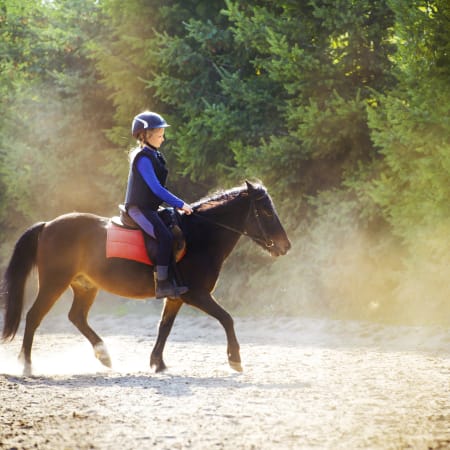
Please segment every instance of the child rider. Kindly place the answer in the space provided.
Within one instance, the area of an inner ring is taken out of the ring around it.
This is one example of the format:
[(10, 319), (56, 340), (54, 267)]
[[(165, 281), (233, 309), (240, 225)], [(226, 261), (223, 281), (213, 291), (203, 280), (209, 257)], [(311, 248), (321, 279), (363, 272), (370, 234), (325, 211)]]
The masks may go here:
[(157, 242), (157, 252), (155, 260), (156, 267), (154, 274), (156, 298), (176, 297), (187, 292), (189, 287), (183, 286), (177, 286), (169, 277), (169, 267), (172, 260), (173, 242), (173, 235), (158, 215), (158, 208), (164, 202), (173, 207), (183, 211), (189, 215), (193, 211), (191, 206), (170, 192), (165, 186), (168, 173), (165, 160), (158, 150), (164, 140), (164, 129), (169, 126), (162, 116), (154, 112), (146, 111), (135, 116), (132, 123), (132, 136), (138, 140), (138, 146), (130, 152), (130, 166), (125, 201), (125, 206), (129, 215), (143, 230), (147, 234), (155, 238)]

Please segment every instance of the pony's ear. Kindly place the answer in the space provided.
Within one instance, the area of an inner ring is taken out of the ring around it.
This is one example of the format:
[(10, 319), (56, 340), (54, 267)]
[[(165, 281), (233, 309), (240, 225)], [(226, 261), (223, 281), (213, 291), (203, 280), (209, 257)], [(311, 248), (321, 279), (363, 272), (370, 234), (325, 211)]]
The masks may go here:
[(250, 194), (254, 191), (256, 190), (256, 186), (253, 184), (248, 180), (245, 181), (246, 184), (248, 193)]

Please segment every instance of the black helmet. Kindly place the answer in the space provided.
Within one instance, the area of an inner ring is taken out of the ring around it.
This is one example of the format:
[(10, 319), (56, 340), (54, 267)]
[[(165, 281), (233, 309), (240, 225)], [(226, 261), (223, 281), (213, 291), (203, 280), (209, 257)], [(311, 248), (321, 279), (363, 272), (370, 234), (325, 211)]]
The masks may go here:
[(137, 138), (139, 134), (142, 130), (150, 129), (165, 128), (170, 126), (163, 117), (156, 113), (148, 111), (145, 111), (135, 116), (133, 120), (131, 130), (133, 138)]

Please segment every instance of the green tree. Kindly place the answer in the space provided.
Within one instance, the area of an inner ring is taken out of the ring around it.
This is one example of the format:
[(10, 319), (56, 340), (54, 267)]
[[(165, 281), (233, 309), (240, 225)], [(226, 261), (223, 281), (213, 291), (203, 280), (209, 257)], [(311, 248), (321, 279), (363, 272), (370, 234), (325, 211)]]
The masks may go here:
[[(145, 109), (155, 110), (163, 114), (173, 126), (167, 132), (167, 140), (163, 150), (173, 171), (191, 175), (182, 158), (176, 158), (183, 152), (182, 147), (189, 142), (189, 134), (181, 130), (185, 122), (195, 119), (196, 104), (203, 104), (201, 99), (204, 92), (208, 92), (208, 75), (216, 71), (211, 67), (207, 73), (202, 73), (201, 63), (202, 55), (191, 49), (189, 43), (189, 24), (193, 22), (200, 23), (206, 22), (209, 17), (220, 17), (220, 9), (224, 3), (220, 1), (167, 1), (162, 7), (159, 1), (132, 0), (127, 2), (116, 0), (107, 0), (101, 3), (105, 16), (103, 37), (97, 41), (94, 50), (98, 69), (102, 74), (104, 83), (110, 91), (115, 110), (115, 125), (108, 134), (113, 142), (125, 148), (133, 145), (129, 130), (132, 118), (135, 114)], [(198, 192), (204, 193), (204, 189), (199, 189), (186, 177), (172, 178), (168, 181), (174, 185), (174, 191), (190, 191), (184, 197), (194, 199)], [(111, 169), (122, 177), (126, 177), (127, 166), (122, 155), (111, 162)], [(205, 153), (199, 141), (195, 146), (198, 157)], [(181, 105), (186, 109), (187, 120)]]
[[(97, 35), (98, 7), (95, 1), (70, 0), (55, 2), (19, 2), (8, 0), (2, 4), (0, 26), (2, 53), (1, 65), (2, 89), (7, 95), (2, 98), (0, 107), (3, 113), (0, 123), (2, 131), (0, 155), (0, 182), (4, 188), (2, 192), (0, 219), (2, 227), (16, 233), (18, 229), (40, 219), (47, 219), (72, 209), (103, 211), (107, 210), (109, 176), (98, 168), (104, 164), (101, 149), (109, 145), (102, 136), (102, 130), (109, 127), (111, 117), (109, 105), (105, 94), (97, 85), (97, 75), (89, 58), (88, 43)], [(2, 241), (10, 236), (8, 232), (2, 235)]]
[(268, 184), (276, 186), (283, 198), (288, 198), (288, 206), (292, 207), (292, 193), (313, 195), (320, 191), (340, 186), (346, 174), (355, 170), (361, 162), (370, 163), (374, 155), (367, 125), (366, 105), (373, 100), (373, 89), (385, 89), (394, 82), (390, 72), (389, 56), (393, 48), (389, 41), (394, 16), (384, 2), (361, 1), (313, 1), (308, 3), (286, 2), (281, 6), (266, 2), (257, 8), (246, 8), (235, 2), (229, 2), (229, 15), (234, 25), (236, 40), (258, 53), (252, 61), (258, 74), (269, 80), (268, 84), (282, 86), (281, 93), (273, 91), (274, 104), (273, 114), (283, 118), (270, 138), (239, 145), (236, 151), (237, 170), (264, 178)]
[[(112, 27), (98, 51), (99, 66), (116, 104), (118, 127), (112, 138), (117, 142), (127, 134), (129, 122), (139, 103), (167, 113), (175, 127), (168, 132), (171, 139), (165, 146), (175, 155), (181, 172), (206, 188), (251, 176), (261, 178), (281, 197), (289, 197), (292, 192), (309, 195), (340, 184), (346, 172), (355, 168), (359, 161), (368, 161), (374, 156), (367, 125), (366, 104), (372, 100), (372, 89), (381, 89), (392, 84), (389, 55), (393, 48), (389, 40), (393, 16), (384, 1), (314, 1), (309, 3), (256, 1), (243, 4), (233, 1), (204, 3), (170, 2), (163, 8), (155, 8), (155, 3), (135, 1), (124, 3), (113, 0), (104, 3)], [(140, 14), (143, 25), (135, 24), (137, 10)], [(123, 70), (110, 70), (119, 65)]]
[[(148, 35), (134, 31), (130, 38), (130, 24), (123, 20), (115, 33), (120, 50), (115, 55), (126, 53), (145, 66), (146, 70), (131, 76), (131, 83), (140, 78), (147, 81), (137, 91), (141, 95), (143, 87), (147, 87), (150, 105), (167, 110), (176, 126), (171, 132), (173, 149), (184, 174), (208, 187), (249, 176), (261, 178), (282, 197), (288, 197), (293, 192), (310, 195), (320, 190), (340, 185), (345, 173), (354, 169), (360, 161), (370, 161), (374, 154), (367, 124), (366, 104), (373, 99), (373, 89), (382, 89), (393, 84), (390, 67), (389, 55), (393, 48), (390, 39), (393, 14), (384, 2), (317, 1), (308, 3), (286, 2), (281, 5), (266, 1), (257, 1), (244, 4), (228, 1), (214, 3), (207, 16), (196, 14), (187, 8), (182, 27), (168, 27), (169, 20)], [(123, 92), (117, 87), (125, 85), (105, 67), (102, 72), (111, 84), (120, 105)], [(178, 20), (175, 4), (167, 7), (167, 19)], [(148, 49), (146, 55), (139, 46), (130, 45), (136, 40)], [(136, 103), (136, 89), (129, 87), (129, 98), (134, 97)], [(130, 46), (138, 51), (130, 53)]]
[(382, 157), (376, 171), (372, 172), (368, 182), (361, 178), (359, 187), (370, 196), (393, 231), (403, 245), (404, 251), (401, 267), (396, 272), (395, 294), (392, 308), (409, 320), (432, 321), (441, 321), (448, 316), (449, 308), (448, 300), (450, 293), (449, 277), (450, 229), (450, 113), (450, 6), (448, 2), (439, 0), (425, 1), (416, 0), (407, 5), (402, 1), (392, 0), (388, 2), (395, 14), (395, 39), (397, 51), (393, 58), (395, 68), (393, 72), (399, 82), (395, 88), (378, 95), (369, 112), (369, 123), (372, 138)]
[(397, 234), (411, 242), (415, 241), (415, 230), (421, 226), (432, 226), (437, 223), (447, 222), (450, 215), (450, 206), (448, 200), (450, 196), (450, 67), (450, 7), (447, 1), (415, 1), (413, 5), (406, 8), (402, 2), (390, 1), (396, 14), (396, 37), (399, 45), (396, 57), (396, 71), (399, 83), (397, 88), (380, 97), (380, 102), (371, 109), (372, 138), (384, 157), (384, 166), (380, 176), (374, 182), (372, 196), (382, 208)]

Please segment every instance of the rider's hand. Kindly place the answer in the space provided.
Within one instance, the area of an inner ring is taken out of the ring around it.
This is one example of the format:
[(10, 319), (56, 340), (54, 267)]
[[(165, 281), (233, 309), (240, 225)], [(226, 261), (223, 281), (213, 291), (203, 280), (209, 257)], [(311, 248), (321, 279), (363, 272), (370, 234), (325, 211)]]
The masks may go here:
[(180, 209), (186, 213), (188, 215), (190, 215), (193, 211), (192, 207), (188, 204), (184, 203), (182, 207)]

